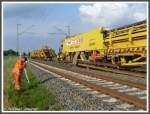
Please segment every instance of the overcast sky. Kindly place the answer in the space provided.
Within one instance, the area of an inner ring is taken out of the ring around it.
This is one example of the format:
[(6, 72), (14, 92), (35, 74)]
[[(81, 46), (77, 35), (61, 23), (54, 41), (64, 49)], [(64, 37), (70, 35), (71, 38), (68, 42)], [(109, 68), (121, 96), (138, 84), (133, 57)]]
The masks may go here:
[[(61, 40), (65, 37), (64, 32), (67, 33), (67, 28), (66, 26), (70, 25), (70, 29), (71, 35), (80, 33), (85, 32), (96, 27), (101, 27), (112, 28), (132, 23), (143, 20), (147, 18), (147, 3), (128, 3), (120, 2), (122, 3), (116, 2), (110, 3), (106, 2), (106, 3), (98, 2), (100, 3), (46, 3), (42, 4), (32, 3), (18, 3), (20, 4), (14, 3), (3, 3), (3, 31), (4, 35), (3, 39), (4, 43), (4, 49), (12, 49), (16, 50), (16, 44), (17, 24), (22, 24), (19, 27), (19, 33), (24, 32), (19, 36), (20, 42), (20, 49), (26, 52), (30, 50), (34, 50), (43, 46), (46, 45), (54, 49), (58, 52)], [(61, 34), (53, 35), (47, 33), (63, 33)], [(32, 27), (30, 26), (35, 25)]]

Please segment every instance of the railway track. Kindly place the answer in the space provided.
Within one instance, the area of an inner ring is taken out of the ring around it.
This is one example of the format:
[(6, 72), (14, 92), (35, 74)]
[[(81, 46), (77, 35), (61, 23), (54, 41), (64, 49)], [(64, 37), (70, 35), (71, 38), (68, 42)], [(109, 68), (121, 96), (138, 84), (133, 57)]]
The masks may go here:
[[(79, 61), (77, 65), (77, 66), (87, 68), (98, 70), (100, 70), (114, 73), (121, 74), (129, 75), (135, 77), (147, 78), (146, 77), (146, 68), (143, 70), (136, 70), (136, 68), (134, 68), (133, 70), (129, 69), (124, 70), (126, 69), (118, 69), (117, 66), (109, 64), (105, 64), (107, 63), (103, 64), (97, 63), (83, 62)], [(137, 68), (137, 69), (141, 69), (139, 68)]]
[[(137, 77), (141, 78), (146, 79), (146, 73), (137, 72), (124, 70), (120, 70), (115, 68), (114, 69), (110, 67), (111, 68), (107, 67), (106, 67), (102, 65), (103, 66), (98, 66), (94, 64), (90, 64), (87, 62), (78, 62), (77, 67), (82, 67), (83, 68), (95, 70), (100, 71), (108, 72), (117, 74), (121, 74), (133, 77)], [(70, 67), (74, 66), (71, 62), (67, 61), (63, 61), (65, 62), (59, 62), (66, 65), (69, 65)], [(48, 63), (51, 61), (43, 61), (43, 63), (47, 64)], [(35, 61), (42, 62), (38, 60), (37, 60)], [(30, 59), (33, 60), (35, 59)]]
[(45, 70), (53, 72), (63, 77), (67, 80), (69, 80), (76, 83), (76, 85), (83, 85), (95, 91), (105, 93), (103, 94), (108, 95), (110, 96), (118, 99), (125, 102), (129, 103), (129, 105), (134, 105), (134, 106), (145, 110), (146, 108), (146, 86), (144, 85), (128, 82), (122, 80), (110, 79), (100, 76), (98, 77), (94, 76), (91, 74), (84, 74), (80, 72), (76, 73), (76, 72), (69, 71), (62, 69), (51, 66), (45, 64), (32, 61), (30, 61), (30, 64), (34, 65), (34, 66), (43, 70)]
[[(123, 84), (134, 87), (142, 89), (145, 89), (146, 91), (146, 85), (144, 84), (133, 82), (127, 80), (115, 78), (116, 77), (110, 77), (105, 75), (99, 74), (100, 75), (91, 72), (87, 70), (85, 72), (81, 71), (78, 69), (74, 70), (76, 69), (69, 69), (68, 68), (67, 66), (66, 68), (62, 66), (64, 68), (62, 69), (67, 69), (70, 71), (77, 73), (83, 74), (84, 77), (84, 75), (92, 77), (99, 79), (101, 79), (114, 82), (116, 83)], [(44, 64), (46, 64), (45, 62)], [(48, 63), (47, 65), (49, 65)], [(69, 67), (71, 67), (70, 65)]]
[(120, 79), (125, 81), (125, 80), (129, 81), (133, 83), (138, 83), (140, 86), (140, 82), (142, 85), (143, 83), (146, 88), (146, 82), (147, 84), (145, 76), (142, 75), (142, 76), (136, 73), (134, 73), (132, 72), (130, 76), (129, 74), (125, 72), (126, 73), (119, 73), (116, 71), (117, 72), (112, 72), (108, 70), (106, 70), (107, 68), (105, 69), (104, 67), (105, 71), (103, 70), (99, 70), (91, 69), (88, 67), (79, 67), (72, 65), (74, 64), (66, 63), (59, 62), (49, 61), (48, 61), (33, 60), (33, 59), (31, 60), (35, 61), (49, 65), (57, 67), (63, 69), (67, 69), (71, 71), (76, 72), (87, 75), (96, 76), (101, 77), (99, 76), (103, 77), (102, 76), (109, 79)]

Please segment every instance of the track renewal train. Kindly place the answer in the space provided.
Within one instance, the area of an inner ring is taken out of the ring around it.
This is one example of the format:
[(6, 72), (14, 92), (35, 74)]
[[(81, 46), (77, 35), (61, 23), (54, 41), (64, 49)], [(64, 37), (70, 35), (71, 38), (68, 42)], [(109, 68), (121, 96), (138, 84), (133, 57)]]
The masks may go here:
[(48, 46), (45, 46), (36, 50), (34, 50), (29, 53), (29, 57), (32, 59), (35, 59), (47, 61), (51, 61), (55, 60), (56, 56), (57, 57), (55, 52), (52, 48), (48, 48)]
[(77, 64), (78, 61), (86, 61), (110, 63), (118, 66), (125, 67), (137, 67), (141, 66), (146, 65), (147, 55), (147, 24), (146, 20), (142, 21), (120, 27), (108, 30), (102, 27), (96, 28), (84, 33), (79, 34), (70, 36), (63, 39), (61, 44), (60, 51), (58, 55), (58, 59), (61, 61), (69, 61), (73, 63), (73, 64)]

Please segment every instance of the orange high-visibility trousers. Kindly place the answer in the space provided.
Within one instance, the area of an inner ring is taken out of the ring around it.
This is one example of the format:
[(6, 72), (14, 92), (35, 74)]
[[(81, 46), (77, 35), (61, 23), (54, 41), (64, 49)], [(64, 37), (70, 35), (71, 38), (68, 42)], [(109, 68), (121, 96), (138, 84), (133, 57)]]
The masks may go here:
[(20, 90), (21, 88), (21, 71), (20, 73), (19, 69), (14, 69), (13, 71), (13, 75), (15, 82), (15, 88), (16, 90)]
[(25, 68), (25, 63), (23, 59), (18, 59), (15, 64), (14, 68), (13, 69), (13, 75), (15, 82), (15, 88), (16, 90), (20, 90), (21, 88), (21, 76), (24, 66)]

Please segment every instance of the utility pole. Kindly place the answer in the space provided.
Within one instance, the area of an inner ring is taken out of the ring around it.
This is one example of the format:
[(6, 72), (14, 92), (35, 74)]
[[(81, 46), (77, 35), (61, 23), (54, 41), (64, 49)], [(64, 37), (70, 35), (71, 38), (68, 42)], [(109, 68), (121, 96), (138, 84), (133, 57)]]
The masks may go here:
[(20, 43), (19, 40), (19, 35), (21, 35), (26, 32), (32, 27), (35, 25), (33, 25), (31, 26), (24, 30), (25, 31), (20, 32), (19, 30), (19, 26), (21, 26), (21, 24), (17, 24), (17, 44), (16, 49), (17, 47), (18, 57), (21, 51), (19, 43)]
[(17, 24), (17, 44), (16, 49), (17, 47), (17, 53), (19, 57), (19, 26), (21, 26), (21, 24)]

